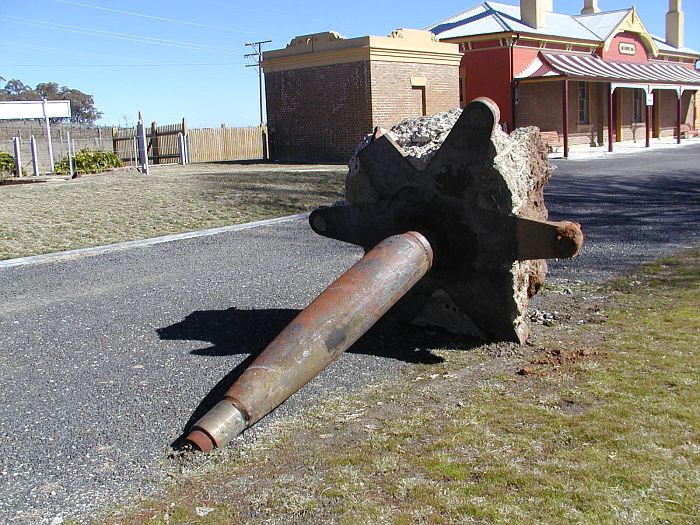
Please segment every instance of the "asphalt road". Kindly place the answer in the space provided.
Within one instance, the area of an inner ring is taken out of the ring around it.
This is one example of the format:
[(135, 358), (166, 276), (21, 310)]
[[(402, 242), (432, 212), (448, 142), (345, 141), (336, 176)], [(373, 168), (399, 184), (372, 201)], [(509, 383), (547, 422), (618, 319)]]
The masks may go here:
[[(359, 249), (313, 235), (303, 219), (284, 223), (55, 262), (0, 269), (0, 523), (59, 523), (61, 518), (83, 519), (96, 509), (151, 490), (174, 465), (168, 458), (171, 443), (212, 404), (251, 355), (261, 350), (291, 318), (342, 271), (360, 256)], [(583, 161), (559, 161), (546, 195), (552, 219), (572, 219), (582, 223), (587, 238), (584, 253), (576, 260), (550, 263), (550, 279), (600, 281), (658, 256), (698, 244), (700, 227), (700, 144), (677, 149)], [(277, 419), (312, 404), (312, 399), (373, 382), (410, 363), (430, 358), (431, 335), (385, 336), (379, 331), (365, 339), (270, 417)], [(241, 439), (252, 439), (264, 433), (269, 417)]]

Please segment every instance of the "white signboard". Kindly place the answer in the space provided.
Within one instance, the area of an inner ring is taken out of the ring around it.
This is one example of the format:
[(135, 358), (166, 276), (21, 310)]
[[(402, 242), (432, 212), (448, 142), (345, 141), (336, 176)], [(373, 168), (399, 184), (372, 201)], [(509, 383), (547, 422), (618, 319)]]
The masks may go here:
[(620, 41), (618, 48), (618, 49), (621, 54), (628, 55), (635, 55), (636, 53), (636, 47), (635, 43), (621, 42)]
[(71, 116), (70, 106), (70, 102), (66, 100), (61, 100), (57, 101), (6, 101), (0, 102), (0, 119), (42, 119), (46, 117), (51, 118), (62, 118)]

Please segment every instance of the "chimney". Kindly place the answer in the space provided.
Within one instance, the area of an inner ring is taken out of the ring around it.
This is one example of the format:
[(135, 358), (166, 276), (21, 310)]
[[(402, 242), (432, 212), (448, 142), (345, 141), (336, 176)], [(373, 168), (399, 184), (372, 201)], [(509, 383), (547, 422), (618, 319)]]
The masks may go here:
[(581, 11), (581, 15), (585, 15), (594, 14), (600, 12), (600, 8), (598, 6), (598, 0), (584, 0), (584, 6)]
[(684, 44), (684, 14), (681, 8), (681, 0), (669, 0), (669, 11), (666, 15), (666, 43), (677, 48), (682, 48)]
[(522, 22), (534, 28), (540, 28), (545, 27), (545, 12), (553, 12), (553, 0), (520, 0), (520, 10)]

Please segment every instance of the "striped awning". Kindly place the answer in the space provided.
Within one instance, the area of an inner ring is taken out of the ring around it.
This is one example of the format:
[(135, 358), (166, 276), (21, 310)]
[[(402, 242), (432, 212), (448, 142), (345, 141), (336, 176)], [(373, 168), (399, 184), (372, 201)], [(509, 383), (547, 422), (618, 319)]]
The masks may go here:
[(631, 83), (700, 85), (700, 73), (682, 65), (662, 63), (650, 63), (644, 64), (616, 62), (608, 62), (594, 55), (574, 54), (557, 54), (541, 52), (522, 72), (515, 76), (515, 80), (520, 80), (557, 77), (568, 77), (596, 81), (627, 82)]

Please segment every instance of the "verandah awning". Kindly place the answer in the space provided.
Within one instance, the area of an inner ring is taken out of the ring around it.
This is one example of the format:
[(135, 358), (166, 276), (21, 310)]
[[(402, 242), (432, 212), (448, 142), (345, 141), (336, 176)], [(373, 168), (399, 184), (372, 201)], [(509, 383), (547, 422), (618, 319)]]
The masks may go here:
[(613, 152), (613, 93), (616, 88), (630, 87), (643, 89), (647, 95), (646, 112), (646, 144), (649, 148), (650, 130), (650, 110), (653, 100), (651, 93), (656, 89), (673, 89), (677, 94), (677, 105), (676, 134), (678, 144), (681, 139), (681, 102), (683, 91), (700, 91), (700, 72), (678, 64), (662, 63), (648, 63), (644, 64), (621, 62), (608, 62), (595, 55), (583, 54), (570, 54), (548, 53), (540, 51), (536, 58), (522, 71), (514, 77), (516, 81), (540, 81), (562, 79), (563, 99), (562, 113), (564, 142), (564, 158), (568, 157), (568, 123), (569, 79), (593, 82), (608, 82), (608, 151)]
[(681, 65), (661, 63), (640, 64), (636, 63), (608, 62), (594, 55), (574, 54), (560, 54), (542, 52), (521, 72), (515, 76), (515, 80), (526, 80), (547, 79), (561, 77), (594, 81), (620, 82), (650, 84), (670, 84), (687, 86), (696, 89), (700, 88), (700, 73)]

